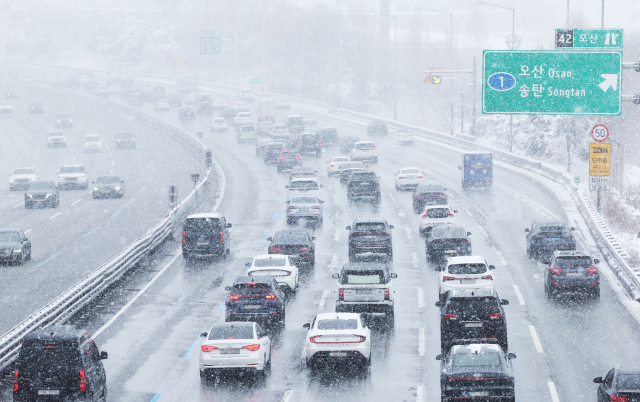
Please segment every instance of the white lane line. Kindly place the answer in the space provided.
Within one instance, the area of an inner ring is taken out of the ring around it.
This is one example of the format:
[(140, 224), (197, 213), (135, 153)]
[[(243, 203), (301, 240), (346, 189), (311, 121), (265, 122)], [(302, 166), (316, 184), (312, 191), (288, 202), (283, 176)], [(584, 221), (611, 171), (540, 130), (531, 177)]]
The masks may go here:
[[(104, 145), (104, 148), (107, 150), (109, 150), (108, 146)], [(110, 155), (112, 156), (111, 153)]]
[(417, 297), (418, 301), (417, 301), (419, 309), (423, 307), (423, 288), (421, 287), (417, 287)]
[(328, 294), (328, 290), (324, 290), (323, 293), (322, 297), (319, 304), (319, 310), (321, 310), (324, 308)]
[(560, 401), (554, 382), (547, 382), (551, 395), (552, 399), (553, 402), (560, 402)]
[(420, 328), (419, 331), (419, 356), (424, 356), (424, 328)]
[(53, 219), (62, 213), (60, 212), (59, 212), (55, 214), (48, 219)]
[(113, 162), (112, 160), (112, 166), (116, 165), (115, 164), (114, 160)]
[(416, 402), (422, 402), (423, 400), (423, 386), (417, 386), (416, 393)]
[(282, 402), (288, 402), (290, 398), (293, 391), (291, 389), (287, 389), (284, 394), (283, 397)]
[(416, 252), (412, 252), (412, 260), (414, 269), (418, 269), (418, 265), (417, 256)]
[(467, 208), (463, 207), (461, 208), (471, 217), (473, 217), (473, 215)]
[(25, 203), (24, 202), (24, 201), (14, 206), (13, 208), (17, 208)]
[(110, 169), (109, 174), (112, 174), (114, 170), (115, 169)]
[(411, 229), (409, 228), (404, 228), (406, 238), (409, 240), (413, 240), (412, 239)]
[(78, 199), (78, 200), (72, 203), (71, 206), (73, 206), (80, 202), (81, 200), (82, 202), (82, 199)]
[(520, 304), (524, 306), (525, 305), (525, 301), (521, 292), (518, 286), (514, 284), (513, 287), (517, 297)]
[(402, 218), (404, 218), (404, 212), (402, 210), (398, 210), (397, 215)]
[(305, 345), (302, 350), (301, 356), (299, 357), (303, 358), (306, 358), (306, 345)]
[(529, 326), (529, 327), (534, 344), (538, 353), (544, 353), (543, 350), (543, 349), (534, 326), (532, 325)]
[(482, 226), (479, 226), (479, 227), (481, 231), (485, 237), (489, 237), (487, 232), (486, 232)]
[(388, 194), (389, 198), (393, 201), (395, 202), (395, 198), (389, 193)]
[(503, 266), (507, 266), (507, 263), (505, 259), (500, 251), (496, 249), (495, 252), (498, 257), (500, 260)]
[(29, 230), (24, 231), (24, 234), (26, 234), (32, 231), (32, 229), (27, 229)]

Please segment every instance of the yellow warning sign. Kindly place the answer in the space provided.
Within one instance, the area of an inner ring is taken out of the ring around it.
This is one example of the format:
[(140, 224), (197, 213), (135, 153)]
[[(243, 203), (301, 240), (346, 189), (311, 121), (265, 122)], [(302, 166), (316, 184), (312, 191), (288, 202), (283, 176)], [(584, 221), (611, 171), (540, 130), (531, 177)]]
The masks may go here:
[(589, 146), (590, 150), (589, 155), (589, 176), (610, 176), (611, 168), (611, 143), (590, 143)]

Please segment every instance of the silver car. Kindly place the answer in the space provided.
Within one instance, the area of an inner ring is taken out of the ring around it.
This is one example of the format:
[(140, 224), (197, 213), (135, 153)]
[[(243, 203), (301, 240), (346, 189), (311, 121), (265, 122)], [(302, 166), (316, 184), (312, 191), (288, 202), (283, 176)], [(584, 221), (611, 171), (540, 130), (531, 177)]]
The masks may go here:
[(291, 225), (296, 223), (301, 219), (314, 222), (320, 225), (323, 223), (323, 205), (324, 201), (320, 200), (317, 196), (307, 195), (303, 196), (296, 196), (286, 202), (288, 204), (287, 211), (287, 224)]

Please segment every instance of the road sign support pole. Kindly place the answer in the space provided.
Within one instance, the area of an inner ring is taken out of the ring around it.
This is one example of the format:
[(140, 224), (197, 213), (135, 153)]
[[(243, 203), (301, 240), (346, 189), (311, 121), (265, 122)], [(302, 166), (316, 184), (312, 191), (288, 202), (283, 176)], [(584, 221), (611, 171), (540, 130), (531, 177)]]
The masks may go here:
[(598, 214), (600, 212), (601, 198), (601, 192), (599, 189), (597, 192), (596, 205), (597, 210)]
[(464, 91), (462, 91), (461, 94), (461, 134), (464, 135)]
[(569, 131), (568, 116), (566, 121), (564, 125), (563, 126), (565, 132), (567, 151), (567, 172), (570, 173), (571, 171), (571, 152)]
[(476, 106), (477, 82), (477, 73), (476, 60), (476, 56), (473, 56), (473, 94), (472, 96), (473, 100), (472, 105), (473, 103), (473, 116), (471, 130), (471, 134), (475, 139), (476, 135)]
[(513, 115), (510, 115), (509, 117), (510, 119), (509, 124), (510, 136), (509, 149), (509, 153), (512, 153), (513, 149)]

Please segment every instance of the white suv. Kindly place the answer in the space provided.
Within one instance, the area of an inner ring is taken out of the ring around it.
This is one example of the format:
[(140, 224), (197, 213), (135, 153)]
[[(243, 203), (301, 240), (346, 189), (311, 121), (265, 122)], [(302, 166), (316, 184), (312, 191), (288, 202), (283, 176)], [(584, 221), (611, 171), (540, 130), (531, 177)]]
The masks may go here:
[(235, 117), (234, 121), (234, 125), (237, 127), (245, 125), (252, 125), (253, 123), (253, 116), (248, 112), (241, 112)]
[(92, 134), (85, 136), (85, 144), (84, 151), (87, 152), (101, 152), (102, 145), (101, 144), (101, 140), (99, 135)]
[(345, 263), (340, 273), (333, 274), (333, 279), (338, 279), (335, 309), (339, 312), (345, 312), (368, 313), (373, 316), (384, 317), (388, 326), (393, 327), (394, 321), (394, 300), (393, 279), (397, 278), (397, 274), (390, 272), (388, 264), (367, 262)]
[(75, 188), (87, 189), (88, 187), (87, 171), (85, 169), (84, 165), (78, 164), (72, 164), (68, 165), (64, 165), (60, 170), (58, 174), (58, 181), (59, 187), (68, 189)]
[(452, 210), (449, 205), (427, 205), (419, 221), (419, 231), (420, 235), (424, 235), (435, 226), (444, 225), (451, 225), (457, 222), (455, 214), (458, 210)]
[(58, 131), (53, 131), (49, 133), (47, 146), (55, 148), (56, 146), (66, 147), (66, 138), (63, 133), (64, 132)]
[(369, 161), (372, 163), (377, 163), (378, 159), (378, 155), (377, 146), (372, 142), (357, 142), (353, 147), (351, 151), (350, 157), (351, 161)]
[(22, 168), (16, 168), (11, 176), (10, 181), (10, 191), (21, 189), (27, 190), (32, 182), (38, 179), (37, 173), (33, 167), (24, 167)]
[(448, 258), (444, 269), (440, 272), (438, 284), (440, 297), (442, 298), (444, 294), (450, 290), (456, 290), (470, 288), (488, 288), (495, 291), (493, 276), (489, 271), (495, 269), (495, 266), (487, 264), (486, 260), (481, 256), (457, 256)]

